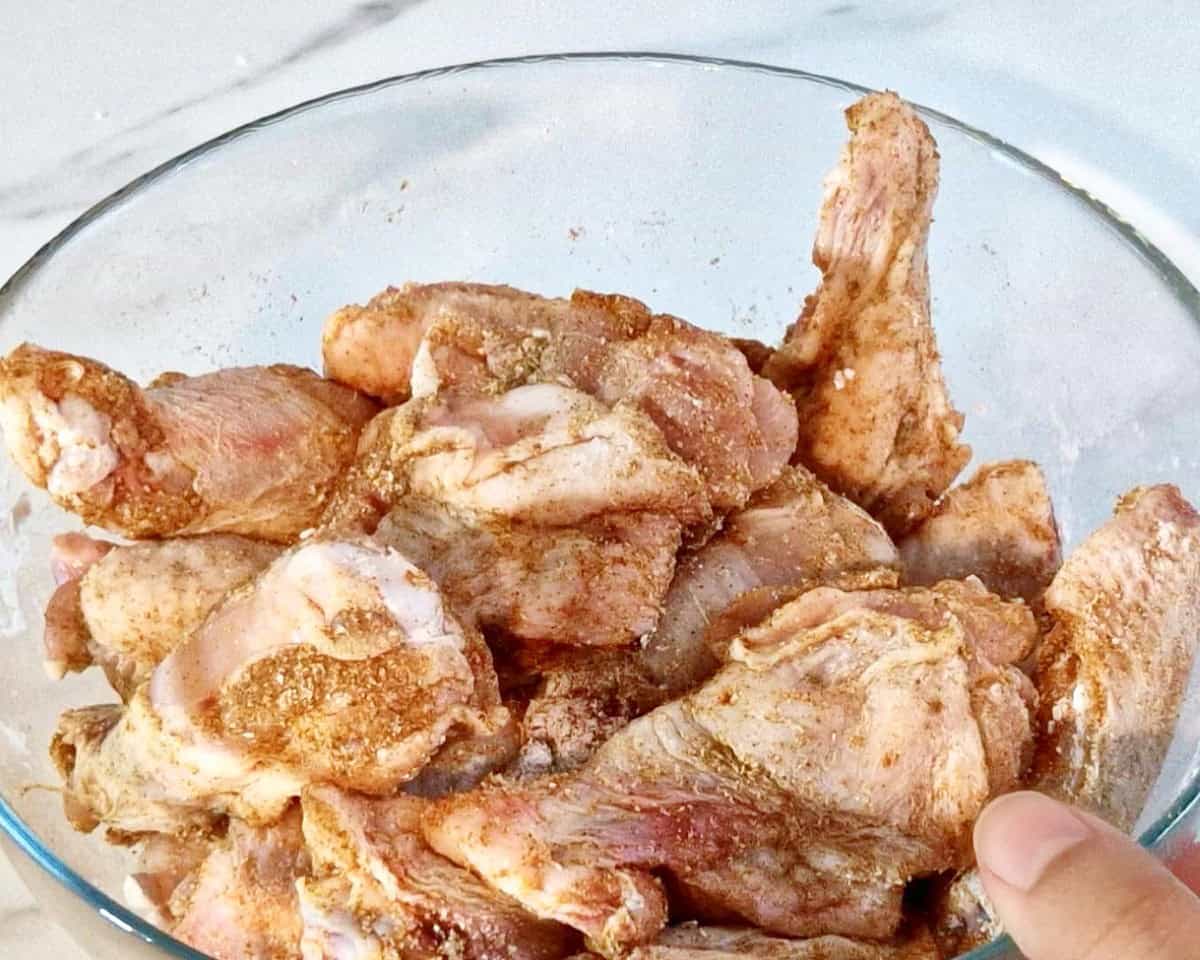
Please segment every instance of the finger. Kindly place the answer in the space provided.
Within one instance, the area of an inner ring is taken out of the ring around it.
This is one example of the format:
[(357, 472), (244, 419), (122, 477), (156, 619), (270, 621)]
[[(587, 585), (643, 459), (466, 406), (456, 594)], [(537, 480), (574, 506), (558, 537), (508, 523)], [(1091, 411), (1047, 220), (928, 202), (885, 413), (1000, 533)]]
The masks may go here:
[(1023, 792), (1000, 797), (986, 809), (975, 826), (975, 848), (982, 880), (1001, 922), (1029, 960), (1175, 960), (1200, 957), (1200, 902), (1170, 872), (1137, 844), (1103, 822), (1039, 794)]

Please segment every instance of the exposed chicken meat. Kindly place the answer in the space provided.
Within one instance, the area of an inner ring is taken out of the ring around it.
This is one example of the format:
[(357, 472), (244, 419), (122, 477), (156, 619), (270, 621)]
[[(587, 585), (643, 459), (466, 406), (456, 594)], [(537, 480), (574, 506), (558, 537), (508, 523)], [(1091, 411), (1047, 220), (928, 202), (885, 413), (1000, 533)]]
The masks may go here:
[(217, 960), (293, 960), (297, 956), (302, 927), (295, 887), (297, 880), (309, 872), (309, 856), (304, 846), (299, 809), (293, 807), (277, 825), (255, 828), (236, 821), (231, 822), (227, 836), (174, 890), (166, 907), (171, 935)]
[(311, 787), (303, 793), (304, 831), (315, 865), (314, 876), (300, 883), (304, 922), (302, 953), (305, 960), (348, 960), (367, 956), (387, 960), (415, 957), (442, 957), (455, 960), (555, 960), (566, 955), (577, 942), (577, 935), (560, 924), (535, 918), (514, 901), (430, 849), (420, 834), (420, 816), (426, 802), (417, 798), (367, 799), (328, 787)]
[(989, 663), (982, 650), (996, 642), (977, 637), (1004, 622), (983, 593), (977, 610), (938, 606), (933, 596), (906, 594), (893, 612), (862, 607), (839, 610), (844, 595), (827, 589), (807, 593), (731, 644), (729, 664), (700, 689), (628, 724), (576, 774), (517, 784), (498, 782), (437, 802), (425, 819), (426, 836), (438, 851), (469, 867), (536, 913), (577, 927), (606, 955), (653, 940), (666, 921), (666, 898), (652, 871), (664, 872), (707, 912), (735, 914), (769, 931), (790, 935), (890, 936), (898, 927), (903, 886), (913, 876), (967, 864), (971, 823), (990, 796), (1013, 786), (1031, 741), (1026, 679), (1016, 669)]
[(1051, 502), (1041, 470), (1030, 460), (985, 464), (967, 482), (949, 490), (928, 518), (899, 544), (906, 583), (927, 584), (977, 575), (989, 589), (1005, 597), (1021, 597), (1033, 605), (1039, 605), (1043, 593), (1061, 565), (1061, 546)]
[(1088, 808), (1126, 831), (1132, 828), (1155, 780), (1170, 741), (1200, 638), (1200, 516), (1174, 486), (1162, 485), (1134, 489), (1119, 500), (1113, 517), (1070, 555), (1045, 594), (1045, 605), (1052, 627), (1040, 647), (1035, 682), (1041, 697), (1038, 715), (1039, 741), (1032, 778), (1034, 787)]
[(957, 440), (964, 419), (949, 402), (931, 325), (926, 246), (938, 176), (938, 153), (928, 129), (911, 108), (890, 92), (865, 96), (846, 111), (851, 136), (837, 166), (827, 178), (812, 259), (822, 273), (821, 285), (808, 299), (782, 347), (767, 362), (763, 372), (796, 399), (800, 426), (797, 456), (831, 486), (860, 504), (880, 520), (894, 537), (907, 533), (925, 517), (968, 460), (970, 451)]
[(382, 520), (373, 538), (399, 550), (434, 578), (459, 613), (485, 628), (493, 628), (515, 637), (577, 645), (620, 645), (653, 629), (675, 567), (675, 556), (681, 541), (681, 523), (673, 517), (648, 512), (603, 514), (571, 526), (544, 526), (534, 522), (512, 520), (496, 514), (459, 510), (427, 498), (406, 496)]
[(802, 939), (788, 939), (769, 935), (752, 928), (719, 927), (687, 924), (666, 929), (653, 944), (633, 949), (629, 960), (732, 960), (743, 957), (755, 957), (767, 960), (939, 960), (939, 954), (926, 929), (914, 929), (890, 942), (858, 941), (836, 936), (824, 936)]
[(361, 439), (359, 456), (336, 494), (324, 522), (330, 527), (354, 526), (371, 531), (385, 512), (407, 495), (425, 497), (457, 509), (548, 526), (570, 526), (602, 515), (645, 511), (674, 517), (686, 525), (708, 519), (710, 512), (698, 474), (666, 448), (660, 433), (643, 414), (624, 404), (611, 410), (587, 395), (567, 387), (547, 384), (515, 388), (495, 398), (447, 392), (384, 411), (371, 422)]
[(669, 698), (664, 687), (650, 676), (639, 656), (640, 651), (622, 648), (582, 652), (562, 651), (541, 657), (537, 667), (541, 680), (525, 709), (522, 720), (523, 746), (515, 772), (522, 776), (571, 770), (583, 765), (601, 745), (633, 719), (649, 711)]
[(48, 602), (44, 614), (44, 667), (51, 679), (60, 680), (67, 672), (83, 670), (92, 663), (92, 656), (88, 648), (88, 630), (80, 604), (80, 580), (90, 567), (107, 554), (115, 544), (91, 538), (79, 532), (55, 536), (51, 549), (51, 568), (57, 587)]
[(644, 304), (629, 298), (576, 291), (570, 300), (544, 298), (507, 287), (454, 283), (389, 288), (364, 307), (345, 307), (330, 318), (323, 337), (327, 375), (392, 401), (429, 394), (448, 387), (495, 392), (534, 382), (569, 383), (611, 405), (624, 400), (642, 409), (658, 425), (671, 448), (702, 473), (714, 508), (723, 511), (741, 506), (752, 492), (771, 483), (793, 453), (797, 427), (793, 404), (767, 381), (753, 374), (740, 350), (724, 338), (667, 315), (652, 315)]
[(282, 365), (230, 369), (196, 377), (170, 375), (144, 389), (119, 373), (95, 361), (24, 344), (0, 361), (0, 416), (10, 454), (31, 482), (46, 489), (57, 503), (89, 522), (135, 538), (225, 531), (276, 540), (290, 540), (317, 520), (334, 480), (354, 455), (358, 431), (377, 409), (371, 401), (306, 369)]
[(271, 822), (307, 782), (326, 782), (374, 793), (388, 793), (416, 775), (452, 734), (496, 734), (507, 721), (488, 650), (477, 633), (455, 621), (430, 580), (396, 552), (368, 543), (315, 541), (286, 552), (251, 583), (230, 595), (192, 636), (162, 662), (124, 710), (64, 715), (52, 751), (65, 780), (68, 812), (83, 830), (99, 821), (126, 832), (168, 831), (182, 824), (203, 825), (225, 811), (254, 823)]
[(659, 629), (649, 638), (641, 657), (651, 677), (666, 687), (667, 696), (679, 696), (714, 673), (719, 661), (709, 652), (704, 635), (713, 621), (739, 597), (758, 588), (810, 583), (838, 575), (899, 566), (896, 550), (883, 529), (856, 505), (830, 491), (803, 467), (790, 467), (773, 486), (756, 494), (745, 509), (726, 518), (722, 532), (697, 551), (683, 558), (664, 601)]
[[(282, 551), (279, 546), (234, 535), (210, 535), (116, 546), (100, 541), (89, 541), (99, 558), (75, 579), (66, 581), (52, 597), (46, 613), (46, 664), (52, 675), (68, 670), (81, 670), (94, 663), (102, 667), (115, 690), (126, 700), (170, 651), (194, 632), (213, 608), (231, 591), (265, 568)], [(64, 549), (79, 557), (82, 535), (72, 534), (69, 542), (57, 537), (54, 552), (55, 564), (65, 568), (71, 564), (59, 557)]]

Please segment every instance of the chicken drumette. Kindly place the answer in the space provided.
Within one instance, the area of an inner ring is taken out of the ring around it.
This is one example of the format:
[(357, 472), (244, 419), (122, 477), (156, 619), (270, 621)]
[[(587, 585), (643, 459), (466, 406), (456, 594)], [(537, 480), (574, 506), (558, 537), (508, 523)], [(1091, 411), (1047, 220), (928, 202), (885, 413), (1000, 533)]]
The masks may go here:
[(356, 392), (301, 368), (281, 365), (229, 369), (194, 377), (166, 373), (145, 389), (97, 361), (24, 344), (0, 361), (0, 418), (10, 454), (32, 484), (45, 488), (56, 502), (88, 522), (135, 538), (224, 531), (286, 542), (316, 522), (335, 480), (353, 457), (359, 429), (376, 412), (376, 405)]
[(252, 582), (229, 595), (196, 632), (162, 661), (125, 707), (97, 707), (64, 713), (51, 751), (64, 777), (67, 812), (81, 829), (100, 823), (127, 833), (203, 827), (228, 812), (257, 825), (271, 822), (307, 782), (323, 782), (374, 793), (390, 793), (415, 776), (452, 735), (493, 735), (507, 723), (489, 651), (477, 633), (457, 621), (428, 577), (393, 550), (368, 543), (311, 541), (282, 555)]

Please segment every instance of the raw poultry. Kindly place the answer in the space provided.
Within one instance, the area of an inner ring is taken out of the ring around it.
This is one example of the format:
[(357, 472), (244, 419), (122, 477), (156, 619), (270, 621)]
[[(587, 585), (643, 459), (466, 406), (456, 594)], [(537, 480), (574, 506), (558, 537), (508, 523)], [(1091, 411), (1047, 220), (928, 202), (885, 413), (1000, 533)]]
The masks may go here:
[(61, 506), (133, 543), (74, 533), (55, 538), (43, 654), (52, 676), (99, 665), (121, 701), (66, 711), (51, 745), (70, 822), (138, 850), (126, 898), (155, 923), (218, 960), (554, 960), (600, 956), (633, 960), (939, 960), (999, 933), (971, 861), (970, 829), (989, 798), (1024, 785), (1049, 791), (1129, 828), (1140, 811), (1170, 738), (1200, 631), (1200, 517), (1173, 486), (1140, 487), (1123, 497), (1113, 519), (1064, 560), (1046, 478), (1032, 461), (992, 462), (952, 487), (969, 454), (943, 378), (931, 320), (926, 247), (938, 174), (936, 146), (916, 111), (891, 94), (868, 94), (846, 113), (852, 137), (826, 183), (813, 255), (822, 279), (781, 344), (729, 339), (621, 296), (578, 291), (562, 300), (480, 283), (408, 284), (332, 314), (321, 342), (326, 376), (282, 365), (163, 376), (144, 388), (96, 361), (23, 344), (0, 363), (0, 421), (16, 465)]
[(354, 455), (358, 432), (377, 407), (356, 392), (316, 376), (309, 370), (283, 365), (230, 369), (195, 377), (166, 373), (144, 389), (123, 375), (94, 360), (24, 344), (0, 361), (0, 416), (9, 453), (31, 483), (47, 490), (56, 503), (90, 523), (134, 538), (226, 531), (275, 540), (291, 539), (316, 521), (333, 484)]

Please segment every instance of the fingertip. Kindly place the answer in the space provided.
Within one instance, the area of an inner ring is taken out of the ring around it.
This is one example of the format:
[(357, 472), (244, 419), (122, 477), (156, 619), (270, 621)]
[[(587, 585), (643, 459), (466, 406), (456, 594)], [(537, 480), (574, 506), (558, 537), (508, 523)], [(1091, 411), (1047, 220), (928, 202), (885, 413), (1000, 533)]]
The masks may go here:
[(1024, 892), (1032, 890), (1050, 865), (1067, 851), (1086, 840), (1092, 833), (1091, 828), (1068, 807), (1040, 793), (1021, 791), (1002, 796), (987, 806), (974, 826), (974, 844), (977, 861), (984, 874)]

